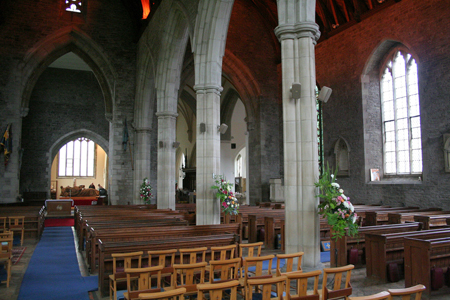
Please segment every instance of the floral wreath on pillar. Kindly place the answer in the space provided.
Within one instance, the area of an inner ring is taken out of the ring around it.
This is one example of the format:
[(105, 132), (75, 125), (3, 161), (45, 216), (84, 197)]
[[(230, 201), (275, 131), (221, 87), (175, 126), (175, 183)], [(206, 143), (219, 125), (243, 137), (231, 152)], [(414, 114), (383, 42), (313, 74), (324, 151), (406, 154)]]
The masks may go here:
[(322, 199), (318, 207), (318, 214), (327, 219), (328, 224), (331, 226), (332, 232), (332, 238), (335, 240), (342, 237), (347, 233), (352, 237), (358, 234), (358, 229), (359, 227), (357, 223), (358, 217), (357, 213), (354, 211), (354, 207), (350, 201), (350, 197), (347, 197), (344, 193), (344, 191), (336, 181), (335, 175), (331, 173), (328, 164), (322, 176), (320, 177), (319, 181), (315, 183), (315, 186), (319, 188), (319, 192), (317, 196)]
[(225, 180), (222, 175), (215, 176), (215, 185), (211, 186), (211, 189), (217, 189), (216, 197), (220, 199), (221, 205), (221, 209), (225, 214), (236, 215), (239, 213), (239, 203), (234, 194), (231, 190), (233, 184)]
[(141, 183), (140, 192), (140, 198), (145, 204), (149, 204), (151, 203), (151, 199), (153, 196), (151, 192), (152, 192), (152, 188), (147, 178), (144, 178), (142, 185)]

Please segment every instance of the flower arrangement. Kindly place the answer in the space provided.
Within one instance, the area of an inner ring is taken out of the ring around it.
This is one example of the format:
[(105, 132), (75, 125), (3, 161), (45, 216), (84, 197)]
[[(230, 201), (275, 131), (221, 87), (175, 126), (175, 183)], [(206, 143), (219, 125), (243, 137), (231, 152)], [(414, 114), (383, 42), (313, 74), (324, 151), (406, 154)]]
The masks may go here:
[(332, 238), (335, 240), (342, 237), (346, 234), (346, 229), (348, 229), (348, 233), (351, 237), (357, 235), (358, 231), (358, 225), (356, 221), (358, 217), (354, 210), (354, 207), (350, 201), (350, 198), (345, 195), (344, 191), (336, 181), (335, 176), (330, 171), (328, 165), (318, 182), (314, 185), (319, 188), (319, 193), (317, 196), (324, 200), (318, 205), (319, 212), (317, 213), (328, 219), (326, 220), (331, 227), (332, 231)]
[(152, 192), (152, 188), (147, 178), (144, 178), (142, 185), (141, 183), (140, 192), (140, 199), (146, 204), (150, 204), (151, 200), (151, 199), (153, 196), (151, 192)]
[(217, 189), (216, 197), (220, 199), (222, 211), (226, 214), (237, 215), (239, 208), (239, 203), (234, 194), (231, 190), (232, 184), (227, 181), (223, 179), (223, 176), (217, 176), (215, 181), (215, 185), (211, 186), (211, 189)]

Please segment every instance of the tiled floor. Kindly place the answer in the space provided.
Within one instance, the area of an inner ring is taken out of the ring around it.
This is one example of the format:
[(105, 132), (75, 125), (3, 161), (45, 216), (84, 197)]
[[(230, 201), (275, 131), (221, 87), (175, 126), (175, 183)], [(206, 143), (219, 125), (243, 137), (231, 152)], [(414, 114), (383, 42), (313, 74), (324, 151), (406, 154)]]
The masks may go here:
[[(18, 297), (23, 276), (25, 272), (33, 252), (36, 246), (36, 241), (27, 239), (23, 242), (27, 248), (24, 254), (18, 263), (12, 267), (12, 277), (10, 287), (7, 289), (5, 283), (0, 284), (0, 300), (16, 300)], [(404, 280), (394, 283), (381, 283), (366, 277), (366, 272), (365, 268), (352, 270), (352, 277), (351, 281), (353, 288), (353, 296), (362, 296), (377, 293), (381, 291), (385, 291), (390, 288), (404, 288)], [(445, 287), (435, 292), (434, 291), (430, 299), (437, 300), (450, 300), (450, 287)], [(87, 269), (82, 258), (82, 254), (78, 253), (80, 271), (83, 276), (87, 276)], [(89, 297), (93, 300), (108, 300), (110, 296), (100, 297), (99, 292), (92, 292)], [(277, 253), (276, 251), (263, 251), (264, 254)], [(325, 263), (323, 267), (329, 267), (329, 263)], [(34, 300), (32, 299), (25, 299), (28, 300)]]

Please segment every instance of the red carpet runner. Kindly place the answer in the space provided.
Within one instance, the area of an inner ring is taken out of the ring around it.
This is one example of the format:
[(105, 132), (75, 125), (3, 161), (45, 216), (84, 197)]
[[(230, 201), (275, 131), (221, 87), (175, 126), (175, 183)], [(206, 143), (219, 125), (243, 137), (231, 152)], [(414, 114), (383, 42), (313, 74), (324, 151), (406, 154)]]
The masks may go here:
[(45, 219), (45, 227), (49, 227), (66, 226), (74, 226), (74, 219), (72, 218), (53, 218), (49, 219)]

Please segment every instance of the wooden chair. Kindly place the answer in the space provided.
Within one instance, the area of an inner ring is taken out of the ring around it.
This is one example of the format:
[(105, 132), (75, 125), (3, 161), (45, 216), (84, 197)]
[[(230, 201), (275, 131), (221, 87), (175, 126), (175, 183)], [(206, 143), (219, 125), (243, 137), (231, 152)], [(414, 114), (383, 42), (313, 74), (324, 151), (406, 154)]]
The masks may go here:
[(210, 248), (211, 252), (211, 260), (219, 260), (232, 259), (236, 256), (236, 252), (237, 246), (235, 243), (234, 245), (230, 245), (213, 247)]
[(389, 292), (385, 291), (384, 291), (376, 294), (364, 296), (353, 297), (349, 297), (349, 300), (389, 300), (390, 296)]
[[(264, 256), (254, 257), (249, 257), (243, 260), (243, 264), (240, 281), (241, 286), (244, 287), (244, 298), (247, 291), (247, 282), (249, 278), (258, 279), (265, 278), (269, 278), (273, 277), (271, 267), (274, 255), (268, 255)], [(264, 265), (268, 265), (267, 272), (263, 272)], [(254, 266), (255, 270), (252, 270)]]
[[(231, 280), (239, 280), (239, 275), (241, 259), (239, 258), (232, 258), (234, 259), (218, 260), (210, 261), (209, 270), (209, 283)], [(221, 275), (217, 278), (215, 278), (217, 274)]]
[[(139, 295), (143, 293), (161, 292), (161, 272), (164, 266), (158, 266), (142, 268), (126, 268), (125, 271), (127, 278), (127, 292), (124, 293), (124, 297), (126, 300), (139, 299)], [(152, 287), (152, 277), (156, 274), (156, 287)], [(137, 280), (137, 289), (134, 289), (136, 285)]]
[[(206, 255), (207, 247), (201, 247), (197, 248), (187, 248), (179, 249), (180, 257), (180, 264), (188, 263), (189, 264), (194, 264), (200, 262), (206, 262)], [(186, 261), (185, 257), (188, 257), (187, 262)]]
[[(276, 259), (277, 257), (277, 266), (276, 268), (277, 276), (284, 275), (281, 271), (281, 264), (280, 260), (285, 258), (286, 262), (285, 264), (286, 266), (286, 272), (301, 271), (302, 269), (301, 267), (302, 257), (304, 254), (304, 252), (296, 252), (298, 253), (286, 254), (277, 254)], [(295, 258), (297, 258), (297, 266), (296, 270), (294, 270), (294, 266)]]
[(388, 289), (389, 295), (390, 293), (390, 300), (395, 299), (393, 296), (401, 296), (401, 300), (410, 300), (412, 295), (416, 294), (414, 299), (416, 300), (420, 300), (422, 294), (426, 289), (425, 285), (419, 284), (414, 286), (406, 288), (400, 289)]
[(158, 257), (158, 264), (163, 266), (161, 277), (163, 278), (162, 283), (163, 288), (171, 287), (174, 282), (174, 277), (173, 266), (175, 263), (175, 255), (178, 250), (176, 249), (169, 250), (160, 250), (148, 251), (148, 257), (149, 265), (152, 265), (152, 261), (154, 257)]
[(110, 300), (111, 300), (114, 294), (114, 300), (117, 300), (117, 282), (126, 282), (127, 278), (125, 271), (125, 269), (133, 267), (134, 264), (136, 268), (141, 268), (141, 266), (143, 251), (137, 251), (139, 252), (121, 253), (114, 253), (111, 255), (113, 259), (113, 274), (109, 275), (109, 280)]
[(197, 285), (198, 293), (198, 299), (201, 300), (205, 299), (204, 295), (207, 291), (209, 294), (209, 300), (220, 300), (224, 299), (223, 295), (225, 293), (229, 294), (229, 300), (237, 300), (237, 291), (239, 284), (239, 280), (232, 280), (227, 282), (215, 283), (211, 283), (199, 284)]
[[(332, 299), (337, 298), (344, 298), (348, 300), (348, 296), (352, 295), (352, 288), (350, 283), (351, 275), (351, 270), (354, 269), (354, 265), (349, 265), (340, 267), (332, 268), (327, 268), (323, 269), (322, 300)], [(327, 288), (327, 280), (329, 275), (334, 275), (334, 284), (331, 290)], [(345, 282), (344, 287), (341, 287), (344, 273), (345, 275)]]
[[(300, 269), (300, 271), (289, 272), (284, 274), (286, 277), (286, 300), (320, 300), (320, 294), (318, 288), (319, 281), (319, 277), (323, 271), (319, 270), (304, 273)], [(312, 279), (310, 278), (314, 278), (313, 290), (308, 292), (308, 279)], [(291, 284), (294, 279), (295, 283), (294, 293), (291, 295)]]
[(7, 225), (7, 217), (0, 217), (0, 233), (3, 232), (7, 231), (8, 230)]
[[(285, 290), (286, 276), (278, 276), (278, 277), (255, 279), (256, 278), (249, 278), (247, 281), (245, 300), (282, 300), (284, 291)], [(273, 290), (273, 286), (275, 286), (275, 290)]]
[(8, 226), (10, 231), (14, 231), (12, 232), (19, 231), (21, 234), (21, 246), (23, 246), (24, 235), (25, 223), (25, 216), (9, 216), (8, 219), (9, 224)]
[(160, 292), (146, 293), (142, 293), (138, 295), (138, 299), (141, 300), (156, 300), (160, 299), (175, 300), (184, 300), (184, 294), (187, 290), (184, 288), (179, 288), (177, 289)]
[(207, 263), (205, 262), (199, 262), (201, 263), (187, 264), (174, 264), (174, 273), (179, 277), (179, 281), (176, 279), (173, 285), (176, 288), (185, 287), (186, 291), (185, 295), (197, 295), (197, 285), (205, 283), (205, 270)]
[(6, 232), (0, 234), (0, 262), (4, 262), (3, 263), (7, 272), (7, 277), (6, 281), (2, 281), (2, 283), (6, 282), (7, 286), (7, 288), (9, 288), (11, 276), (12, 257), (13, 239), (13, 232)]
[(261, 250), (263, 243), (264, 242), (259, 242), (255, 243), (239, 244), (239, 256), (242, 258), (249, 257), (260, 256), (261, 254)]

